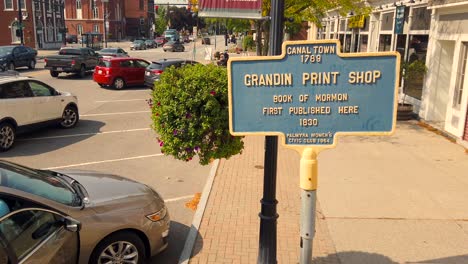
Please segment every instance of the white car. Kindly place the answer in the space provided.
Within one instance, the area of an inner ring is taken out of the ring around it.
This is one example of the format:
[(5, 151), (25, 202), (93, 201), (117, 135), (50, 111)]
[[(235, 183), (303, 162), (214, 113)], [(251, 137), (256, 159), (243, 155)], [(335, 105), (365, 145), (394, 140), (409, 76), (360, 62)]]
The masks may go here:
[(0, 73), (0, 152), (6, 151), (12, 147), (15, 141), (17, 134), (39, 126), (50, 124), (58, 124), (63, 128), (72, 128), (78, 123), (79, 117), (77, 97), (67, 92), (60, 92), (46, 84), (33, 78), (21, 76), (9, 73)]

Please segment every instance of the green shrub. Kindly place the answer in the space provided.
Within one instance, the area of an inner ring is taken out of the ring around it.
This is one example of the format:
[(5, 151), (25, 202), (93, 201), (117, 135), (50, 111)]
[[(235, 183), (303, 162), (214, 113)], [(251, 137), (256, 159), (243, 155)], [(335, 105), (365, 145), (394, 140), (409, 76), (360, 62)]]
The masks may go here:
[(249, 35), (247, 36), (245, 36), (243, 42), (243, 49), (247, 51), (248, 50), (252, 50), (254, 48), (255, 44), (254, 39), (253, 41), (253, 36)]
[(242, 137), (235, 137), (230, 134), (229, 127), (227, 73), (226, 68), (216, 66), (211, 64), (207, 65), (197, 64), (197, 65), (178, 68), (171, 67), (165, 70), (160, 81), (155, 83), (155, 87), (152, 96), (151, 106), (152, 110), (153, 128), (157, 133), (162, 152), (167, 155), (171, 155), (178, 159), (188, 161), (192, 159), (195, 155), (199, 156), (200, 164), (207, 165), (212, 159), (227, 158), (242, 152), (243, 146)]

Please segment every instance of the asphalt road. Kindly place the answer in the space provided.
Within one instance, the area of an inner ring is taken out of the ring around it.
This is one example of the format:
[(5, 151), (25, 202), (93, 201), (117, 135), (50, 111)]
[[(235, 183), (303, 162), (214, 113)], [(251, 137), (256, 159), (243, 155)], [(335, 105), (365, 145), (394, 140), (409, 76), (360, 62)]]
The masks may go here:
[[(151, 90), (145, 87), (133, 87), (120, 91), (100, 87), (93, 82), (91, 73), (85, 78), (81, 79), (74, 75), (60, 75), (58, 79), (51, 77), (48, 71), (43, 69), (43, 62), (39, 61), (35, 70), (18, 69), (21, 75), (32, 76), (47, 83), (58, 90), (71, 92), (78, 96), (80, 116), (81, 120), (77, 127), (67, 130), (51, 127), (20, 136), (14, 148), (5, 153), (0, 153), (0, 158), (36, 168), (69, 168), (99, 171), (121, 175), (144, 183), (155, 188), (163, 196), (168, 206), (172, 222), (168, 249), (152, 259), (151, 263), (177, 263), (195, 212), (185, 206), (196, 193), (202, 192), (211, 167), (199, 165), (196, 159), (189, 162), (179, 161), (162, 154), (154, 131), (150, 128), (151, 124), (150, 110), (145, 100), (149, 99)], [(166, 53), (160, 48), (143, 51), (128, 51), (131, 56), (151, 60), (179, 57), (192, 59), (194, 55), (192, 51), (194, 43), (186, 44), (186, 52)], [(194, 54), (200, 61), (205, 55), (199, 52)]]

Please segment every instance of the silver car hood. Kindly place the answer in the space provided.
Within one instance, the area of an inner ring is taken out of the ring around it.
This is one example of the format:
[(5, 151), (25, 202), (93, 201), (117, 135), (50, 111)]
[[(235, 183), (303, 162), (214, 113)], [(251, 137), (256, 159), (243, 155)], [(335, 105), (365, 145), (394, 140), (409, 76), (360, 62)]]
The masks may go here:
[(93, 171), (73, 170), (60, 170), (59, 172), (69, 176), (79, 182), (86, 190), (88, 192), (89, 204), (94, 206), (111, 202), (118, 202), (115, 200), (125, 199), (138, 196), (154, 196), (153, 192), (150, 188), (143, 184), (120, 176)]

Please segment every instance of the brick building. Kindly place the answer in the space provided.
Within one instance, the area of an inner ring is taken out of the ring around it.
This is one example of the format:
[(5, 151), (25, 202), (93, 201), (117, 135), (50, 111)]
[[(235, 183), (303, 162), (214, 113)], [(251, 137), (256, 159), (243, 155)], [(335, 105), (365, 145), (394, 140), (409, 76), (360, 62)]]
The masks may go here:
[[(36, 48), (53, 48), (60, 47), (63, 41), (64, 31), (65, 30), (63, 16), (63, 0), (52, 0), (50, 1), (36, 0), (29, 1), (21, 0), (21, 14), (23, 29), (23, 37), (24, 45)], [(4, 0), (0, 2), (0, 31), (5, 33), (4, 37), (0, 38), (0, 45), (20, 45), (20, 38), (16, 32), (20, 28), (18, 4), (18, 0)]]
[(107, 4), (100, 0), (65, 0), (65, 17), (66, 25), (69, 34), (76, 35), (80, 38), (81, 34), (93, 32), (96, 33), (104, 33), (104, 10), (107, 10), (106, 22), (107, 26), (108, 40), (116, 40), (118, 41), (126, 37), (125, 30), (125, 0), (109, 0)]
[(89, 32), (104, 33), (104, 10), (106, 7), (108, 25), (107, 29), (108, 35), (108, 40), (114, 41), (118, 41), (129, 38), (146, 37), (150, 37), (152, 21), (147, 17), (150, 15), (147, 10), (152, 10), (150, 6), (154, 2), (151, 0), (108, 0), (108, 3), (105, 3), (101, 0), (65, 0), (65, 19), (69, 34), (78, 35)]

